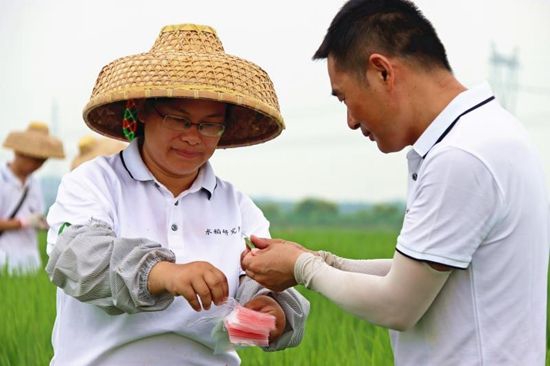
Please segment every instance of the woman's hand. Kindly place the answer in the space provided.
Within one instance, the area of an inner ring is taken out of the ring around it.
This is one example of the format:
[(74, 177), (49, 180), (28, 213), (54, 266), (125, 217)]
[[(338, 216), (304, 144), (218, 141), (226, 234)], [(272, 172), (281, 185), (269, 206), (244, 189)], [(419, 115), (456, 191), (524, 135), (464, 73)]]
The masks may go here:
[(269, 338), (270, 343), (276, 340), (280, 336), (282, 335), (286, 326), (286, 317), (284, 312), (282, 308), (276, 300), (269, 296), (265, 295), (261, 295), (254, 298), (245, 304), (244, 307), (260, 312), (270, 314), (275, 316), (275, 329), (271, 330)]
[(226, 301), (228, 294), (228, 285), (227, 280), (223, 272), (211, 264), (207, 262), (200, 261), (183, 264), (176, 264), (164, 261), (158, 263), (151, 269), (148, 279), (148, 290), (152, 295), (156, 295), (167, 292), (175, 296), (183, 296), (195, 311), (200, 311), (202, 303), (202, 309), (208, 310), (212, 303), (219, 305)]

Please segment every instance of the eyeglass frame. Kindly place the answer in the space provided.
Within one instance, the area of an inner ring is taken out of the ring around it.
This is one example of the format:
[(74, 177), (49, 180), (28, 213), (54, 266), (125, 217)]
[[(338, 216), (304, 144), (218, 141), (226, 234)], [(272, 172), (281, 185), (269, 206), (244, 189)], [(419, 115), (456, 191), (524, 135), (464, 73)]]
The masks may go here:
[[(196, 123), (189, 121), (189, 119), (185, 117), (162, 113), (157, 109), (156, 104), (156, 100), (152, 100), (151, 102), (147, 103), (156, 112), (158, 116), (162, 118), (162, 126), (167, 129), (174, 131), (183, 132), (188, 130), (192, 127), (196, 127), (198, 132), (203, 136), (208, 137), (221, 137), (225, 131), (226, 127), (225, 117), (223, 123), (211, 122), (202, 122)], [(204, 133), (203, 126), (219, 126), (222, 128), (214, 135), (209, 135)], [(181, 124), (182, 128), (180, 129), (171, 128), (166, 126), (166, 118), (170, 118), (177, 121)]]

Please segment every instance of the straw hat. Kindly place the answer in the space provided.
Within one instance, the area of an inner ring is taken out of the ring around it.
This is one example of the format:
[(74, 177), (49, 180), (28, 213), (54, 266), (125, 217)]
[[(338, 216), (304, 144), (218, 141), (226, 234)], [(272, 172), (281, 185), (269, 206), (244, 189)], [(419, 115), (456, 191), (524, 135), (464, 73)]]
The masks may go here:
[(4, 141), (3, 146), (25, 155), (38, 158), (65, 158), (62, 141), (50, 135), (48, 126), (43, 122), (31, 121), (25, 131), (15, 131), (10, 133)]
[(83, 118), (92, 130), (117, 139), (124, 139), (121, 124), (126, 100), (157, 97), (208, 99), (220, 101), (235, 105), (227, 122), (226, 129), (217, 147), (235, 147), (255, 144), (267, 141), (279, 135), (284, 128), (284, 124), (272, 82), (266, 72), (253, 63), (225, 53), (222, 45), (213, 28), (194, 24), (183, 24), (164, 27), (152, 48), (149, 52), (121, 58), (105, 66), (99, 75), (90, 100), (83, 110)]
[(79, 154), (75, 157), (71, 163), (70, 169), (72, 170), (84, 162), (92, 159), (98, 156), (105, 156), (117, 153), (125, 148), (128, 144), (109, 138), (96, 138), (92, 136), (85, 136), (80, 139), (78, 144)]

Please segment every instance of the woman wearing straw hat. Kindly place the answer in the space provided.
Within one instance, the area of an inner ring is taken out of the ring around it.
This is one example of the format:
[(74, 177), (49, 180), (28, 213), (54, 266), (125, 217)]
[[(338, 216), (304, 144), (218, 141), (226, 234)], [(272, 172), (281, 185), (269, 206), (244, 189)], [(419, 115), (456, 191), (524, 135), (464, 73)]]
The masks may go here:
[(0, 166), (0, 270), (7, 266), (9, 273), (24, 273), (36, 271), (41, 267), (41, 263), (36, 234), (36, 229), (46, 229), (47, 225), (43, 217), (44, 207), (43, 198), (39, 183), (32, 175), (41, 167), (48, 158), (64, 158), (62, 142), (50, 135), (47, 125), (42, 122), (31, 122), (25, 131), (15, 131), (10, 133), (4, 141), (3, 146), (14, 151), (14, 158), (10, 163)]
[(99, 156), (107, 156), (115, 154), (124, 149), (127, 145), (126, 143), (110, 138), (103, 137), (99, 138), (90, 135), (86, 135), (79, 140), (78, 147), (79, 151), (78, 154), (71, 163), (70, 168), (72, 170), (85, 162), (93, 159)]
[(245, 146), (267, 141), (279, 135), (284, 127), (273, 86), (267, 74), (256, 65), (225, 53), (215, 31), (210, 27), (187, 24), (164, 27), (150, 52), (119, 59), (104, 67), (84, 111), (84, 119), (90, 128), (109, 137), (132, 141), (125, 151), (110, 157), (101, 157), (82, 165), (63, 178), (56, 202), (49, 211), (48, 261), (47, 270), (51, 279), (58, 287), (58, 307), (53, 339), (55, 365), (148, 365), (160, 362), (167, 365), (183, 364), (234, 365), (241, 363), (235, 351), (218, 349), (212, 333), (216, 323), (211, 321), (229, 296), (249, 308), (276, 315), (276, 328), (270, 333), (269, 351), (297, 345), (301, 340), (310, 304), (294, 290), (277, 293), (266, 290), (246, 276), (240, 267), (240, 255), (245, 247), (243, 236), (269, 234), (269, 223), (250, 199), (227, 182), (216, 177), (208, 160), (217, 148)]

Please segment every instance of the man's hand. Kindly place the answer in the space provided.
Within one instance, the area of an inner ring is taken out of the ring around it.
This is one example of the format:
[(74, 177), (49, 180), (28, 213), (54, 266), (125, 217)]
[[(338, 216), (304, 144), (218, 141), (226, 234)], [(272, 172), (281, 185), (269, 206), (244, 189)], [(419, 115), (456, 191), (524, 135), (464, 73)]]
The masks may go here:
[(254, 298), (245, 304), (244, 307), (257, 311), (275, 316), (275, 328), (270, 333), (269, 339), (270, 343), (274, 341), (283, 334), (284, 330), (286, 326), (286, 317), (284, 312), (282, 308), (275, 299), (269, 296), (265, 295), (261, 295)]
[(248, 249), (244, 251), (241, 257), (241, 264), (247, 275), (265, 287), (275, 291), (282, 291), (297, 284), (294, 278), (294, 265), (299, 255), (304, 252), (309, 251), (298, 244), (280, 239), (267, 239), (251, 236), (251, 240), (257, 248), (250, 250)]
[(20, 221), (22, 228), (26, 228), (43, 229), (48, 229), (48, 226), (45, 219), (43, 215), (39, 213), (33, 213), (28, 216), (24, 218), (20, 219)]
[(206, 310), (210, 308), (212, 303), (219, 305), (226, 301), (228, 294), (228, 284), (224, 273), (209, 263), (200, 261), (183, 264), (176, 264), (164, 261), (158, 263), (151, 269), (148, 279), (148, 287), (149, 291), (152, 295), (156, 295), (167, 292), (175, 296), (183, 296), (195, 311), (200, 311), (202, 302), (202, 308)]

